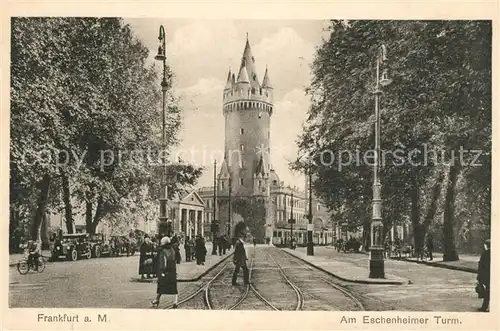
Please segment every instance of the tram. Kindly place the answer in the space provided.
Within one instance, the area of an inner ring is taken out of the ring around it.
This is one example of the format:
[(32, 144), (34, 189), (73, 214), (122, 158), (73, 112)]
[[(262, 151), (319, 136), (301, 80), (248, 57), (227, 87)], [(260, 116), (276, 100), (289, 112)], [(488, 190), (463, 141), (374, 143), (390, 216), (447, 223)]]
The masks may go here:
[[(320, 230), (313, 230), (313, 241), (314, 245), (334, 245), (337, 239), (336, 232), (332, 229), (328, 229), (324, 228)], [(278, 228), (273, 231), (272, 243), (276, 246), (285, 246), (290, 244), (291, 234), (291, 228), (289, 227), (287, 228)], [(298, 227), (293, 229), (293, 236), (295, 240), (297, 246), (306, 246), (307, 242), (307, 228)]]

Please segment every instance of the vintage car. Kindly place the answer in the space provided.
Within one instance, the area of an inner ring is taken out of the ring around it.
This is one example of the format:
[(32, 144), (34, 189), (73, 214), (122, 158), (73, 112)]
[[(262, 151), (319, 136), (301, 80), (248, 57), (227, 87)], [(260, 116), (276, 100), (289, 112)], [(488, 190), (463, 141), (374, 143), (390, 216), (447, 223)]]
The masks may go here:
[(62, 240), (56, 239), (52, 253), (52, 260), (56, 260), (65, 259), (69, 261), (75, 261), (84, 257), (88, 259), (91, 258), (91, 247), (89, 241), (89, 235), (85, 233), (79, 233), (75, 234), (67, 234), (62, 236)]
[(344, 243), (343, 251), (346, 252), (352, 251), (354, 252), (358, 252), (362, 245), (362, 244), (359, 240), (354, 238), (351, 238)]
[(105, 235), (101, 233), (97, 233), (95, 234), (91, 234), (89, 237), (89, 241), (91, 248), (92, 257), (98, 258), (102, 256), (111, 256), (112, 251), (111, 246)]

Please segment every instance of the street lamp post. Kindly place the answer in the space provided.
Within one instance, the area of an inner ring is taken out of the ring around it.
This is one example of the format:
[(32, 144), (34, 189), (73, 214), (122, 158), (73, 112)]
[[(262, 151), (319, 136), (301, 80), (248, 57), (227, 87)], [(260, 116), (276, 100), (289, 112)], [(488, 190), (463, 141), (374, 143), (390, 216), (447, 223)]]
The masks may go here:
[(292, 190), (291, 197), (291, 207), (290, 218), (288, 221), (291, 227), (290, 242), (290, 246), (293, 250), (293, 225), (295, 222), (295, 220), (293, 215), (294, 199), (293, 192)]
[(371, 236), (370, 259), (369, 266), (370, 270), (369, 274), (369, 278), (385, 278), (383, 250), (384, 251), (382, 233), (383, 235), (382, 211), (381, 184), (379, 175), (380, 161), (380, 122), (379, 99), (382, 94), (380, 87), (389, 85), (391, 81), (388, 77), (386, 68), (380, 78), (380, 67), (387, 59), (387, 53), (385, 45), (381, 45), (378, 50), (376, 61), (376, 81), (374, 94), (375, 96), (375, 151), (374, 174), (372, 207)]
[(232, 185), (232, 180), (230, 176), (229, 179), (229, 184), (228, 203), (228, 228), (227, 230), (228, 240), (231, 240), (231, 203)]
[(163, 62), (163, 75), (161, 84), (162, 92), (162, 162), (161, 185), (161, 190), (159, 202), (160, 202), (160, 216), (159, 233), (160, 237), (166, 235), (170, 236), (172, 231), (171, 225), (168, 221), (168, 190), (166, 168), (166, 158), (165, 154), (166, 148), (166, 135), (165, 131), (166, 121), (166, 94), (168, 87), (166, 76), (166, 37), (164, 27), (161, 25), (159, 29), (159, 42), (158, 53), (154, 59)]
[(314, 255), (313, 235), (312, 210), (312, 171), (311, 166), (309, 166), (308, 173), (308, 188), (309, 194), (308, 198), (309, 200), (308, 213), (308, 217), (309, 223), (307, 229), (307, 255), (312, 256)]
[(216, 218), (217, 206), (217, 186), (216, 173), (216, 169), (217, 165), (216, 160), (214, 160), (214, 164), (213, 181), (214, 185), (213, 198), (213, 214), (214, 214), (211, 228), (212, 232), (212, 255), (217, 255), (217, 246), (216, 235), (218, 232), (218, 226)]

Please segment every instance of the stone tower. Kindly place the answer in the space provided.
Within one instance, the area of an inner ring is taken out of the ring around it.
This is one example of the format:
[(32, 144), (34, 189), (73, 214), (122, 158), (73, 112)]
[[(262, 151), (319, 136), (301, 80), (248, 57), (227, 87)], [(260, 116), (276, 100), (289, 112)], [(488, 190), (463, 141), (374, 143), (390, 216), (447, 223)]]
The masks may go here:
[[(225, 119), (225, 157), (220, 169), (218, 181), (218, 191), (221, 199), (228, 195), (229, 178), (231, 178), (232, 197), (261, 197), (267, 204), (269, 199), (270, 151), (270, 122), (273, 109), (273, 88), (269, 78), (267, 67), (262, 82), (258, 79), (255, 60), (252, 54), (248, 36), (239, 68), (236, 74), (229, 70), (225, 87), (223, 91), (223, 112)], [(228, 215), (227, 207), (222, 200), (219, 211), (219, 220), (228, 219), (223, 215)], [(232, 224), (238, 222), (237, 215), (232, 214)]]

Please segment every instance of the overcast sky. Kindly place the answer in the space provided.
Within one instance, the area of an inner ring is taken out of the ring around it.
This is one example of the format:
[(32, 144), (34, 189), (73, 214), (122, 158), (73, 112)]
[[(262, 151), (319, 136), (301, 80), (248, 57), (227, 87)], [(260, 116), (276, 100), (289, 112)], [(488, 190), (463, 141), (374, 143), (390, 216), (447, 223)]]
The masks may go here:
[[(199, 186), (212, 185), (213, 161), (209, 155), (214, 155), (219, 165), (222, 159), (224, 147), (224, 118), (222, 112), (222, 95), (229, 67), (234, 71), (238, 71), (248, 32), (250, 43), (255, 60), (259, 80), (262, 80), (267, 65), (270, 79), (274, 87), (274, 110), (271, 121), (271, 158), (273, 167), (283, 181), (288, 184), (303, 187), (303, 177), (288, 170), (288, 162), (297, 156), (296, 140), (306, 116), (306, 112), (310, 102), (304, 91), (310, 80), (310, 67), (316, 47), (321, 43), (321, 37), (325, 35), (323, 28), (328, 24), (324, 21), (297, 20), (205, 20), (140, 18), (142, 19), (125, 19), (139, 39), (150, 48), (151, 60), (157, 54), (159, 25), (164, 25), (167, 37), (167, 60), (175, 75), (174, 86), (175, 94), (181, 98), (183, 124), (179, 148), (183, 159), (206, 167), (206, 171), (200, 179)], [(160, 69), (162, 65), (158, 62), (155, 66)]]

